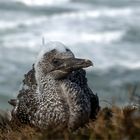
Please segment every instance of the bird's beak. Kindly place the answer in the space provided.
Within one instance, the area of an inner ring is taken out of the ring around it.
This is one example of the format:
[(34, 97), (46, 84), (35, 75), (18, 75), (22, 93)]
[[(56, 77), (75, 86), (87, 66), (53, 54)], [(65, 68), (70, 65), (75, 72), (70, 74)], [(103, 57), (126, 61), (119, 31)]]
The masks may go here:
[(83, 68), (90, 67), (88, 66), (93, 66), (93, 63), (89, 60), (85, 59), (73, 58), (67, 58), (69, 59), (64, 59), (62, 64), (60, 65), (60, 69), (63, 69), (65, 71), (70, 71), (77, 70)]

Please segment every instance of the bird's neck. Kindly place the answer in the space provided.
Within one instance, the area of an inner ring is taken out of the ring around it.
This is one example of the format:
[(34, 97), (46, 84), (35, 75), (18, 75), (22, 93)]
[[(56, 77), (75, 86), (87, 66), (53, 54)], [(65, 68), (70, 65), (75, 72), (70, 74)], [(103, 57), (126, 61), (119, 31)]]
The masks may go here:
[(45, 89), (52, 88), (50, 87), (54, 88), (55, 88), (55, 87), (58, 82), (57, 79), (56, 81), (52, 74), (45, 74), (42, 72), (41, 72), (38, 74), (37, 72), (36, 77), (37, 85), (40, 86), (41, 86), (41, 88), (45, 86), (48, 87)]
[(42, 73), (44, 72), (40, 70), (36, 70), (35, 72), (35, 76), (37, 84), (39, 85), (42, 80), (46, 79), (46, 74)]

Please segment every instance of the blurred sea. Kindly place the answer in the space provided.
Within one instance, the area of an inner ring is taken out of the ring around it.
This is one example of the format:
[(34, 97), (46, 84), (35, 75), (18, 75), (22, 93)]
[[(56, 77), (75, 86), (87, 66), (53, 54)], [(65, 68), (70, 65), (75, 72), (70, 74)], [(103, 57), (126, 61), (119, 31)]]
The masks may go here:
[[(23, 76), (31, 67), (35, 60), (37, 53), (41, 50), (42, 42), (42, 38), (45, 38), (45, 42), (58, 40), (70, 47), (77, 57), (88, 58), (92, 60), (94, 64), (94, 67), (88, 69), (88, 81), (90, 86), (99, 96), (102, 104), (115, 103), (119, 105), (124, 105), (128, 104), (129, 98), (129, 87), (138, 84), (137, 94), (139, 94), (140, 78), (140, 0), (0, 0), (0, 108), (8, 108), (11, 106), (6, 102), (11, 98), (15, 98), (20, 86), (22, 82)], [(102, 100), (108, 101), (106, 103)]]

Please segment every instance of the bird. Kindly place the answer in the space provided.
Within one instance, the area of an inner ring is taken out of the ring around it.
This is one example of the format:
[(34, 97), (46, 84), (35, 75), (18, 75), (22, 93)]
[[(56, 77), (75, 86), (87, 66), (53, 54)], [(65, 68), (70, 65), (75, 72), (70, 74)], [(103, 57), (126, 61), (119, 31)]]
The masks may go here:
[(94, 94), (88, 85), (86, 75), (86, 71), (82, 68), (86, 68), (93, 65), (91, 61), (87, 59), (76, 58), (72, 51), (62, 43), (56, 41), (50, 42), (46, 44), (44, 48), (39, 54), (35, 63), (32, 68), (28, 73), (23, 76), (25, 76), (22, 87), (18, 94), (16, 99), (12, 99), (8, 102), (13, 106), (12, 112), (12, 116), (13, 120), (17, 119), (20, 122), (24, 124), (29, 124), (34, 127), (41, 129), (50, 129), (50, 128), (62, 130), (62, 129), (75, 130), (89, 122), (90, 119), (96, 119), (97, 114), (100, 108), (99, 104), (99, 100), (97, 94)]

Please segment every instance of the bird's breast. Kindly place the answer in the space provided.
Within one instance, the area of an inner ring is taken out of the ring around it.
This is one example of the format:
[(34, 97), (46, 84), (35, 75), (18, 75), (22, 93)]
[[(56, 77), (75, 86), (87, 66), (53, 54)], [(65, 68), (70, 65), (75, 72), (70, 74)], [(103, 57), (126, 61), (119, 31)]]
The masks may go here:
[(58, 125), (62, 125), (66, 126), (68, 121), (69, 115), (69, 109), (66, 101), (62, 94), (61, 89), (59, 87), (59, 83), (56, 81), (52, 79), (46, 79), (48, 80), (43, 80), (41, 84), (39, 86), (38, 91), (38, 95), (39, 95), (38, 99), (40, 102), (37, 110), (34, 115), (34, 120), (39, 120), (37, 121), (33, 121), (34, 125), (38, 125), (41, 129), (43, 127), (47, 128), (52, 126), (54, 127)]
[(80, 86), (75, 83), (68, 80), (64, 80), (63, 82), (62, 80), (61, 86), (62, 92), (68, 105), (69, 109), (69, 128), (76, 129), (78, 126), (82, 125), (89, 120), (90, 110), (90, 103), (89, 99)]

